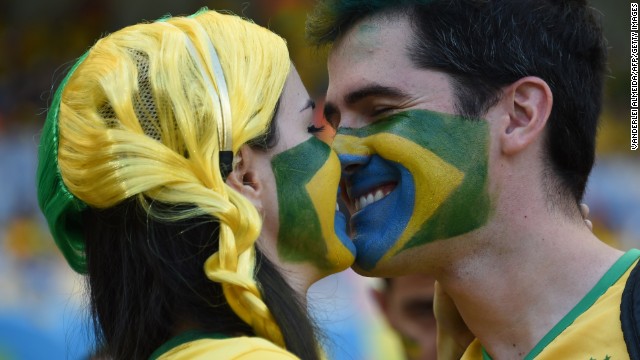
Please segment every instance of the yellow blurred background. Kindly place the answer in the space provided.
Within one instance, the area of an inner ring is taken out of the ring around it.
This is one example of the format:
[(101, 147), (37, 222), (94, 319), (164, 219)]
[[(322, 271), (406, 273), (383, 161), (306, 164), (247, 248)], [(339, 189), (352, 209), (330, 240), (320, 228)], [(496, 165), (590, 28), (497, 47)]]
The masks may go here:
[[(85, 359), (90, 351), (92, 331), (88, 321), (82, 280), (71, 272), (53, 244), (36, 202), (35, 175), (38, 138), (54, 88), (74, 61), (101, 36), (127, 25), (146, 20), (153, 20), (167, 14), (178, 15), (191, 14), (204, 5), (212, 9), (226, 9), (252, 19), (287, 39), (293, 62), (312, 96), (321, 101), (327, 84), (324, 52), (306, 47), (304, 36), (305, 15), (314, 5), (314, 0), (256, 0), (250, 1), (152, 0), (1, 0), (0, 5), (0, 359)], [(610, 75), (607, 80), (602, 124), (598, 140), (598, 157), (585, 200), (590, 206), (595, 233), (602, 239), (622, 249), (640, 246), (640, 152), (630, 151), (630, 53), (629, 4), (619, 1), (596, 0), (591, 3), (602, 13), (610, 49)], [(324, 333), (330, 359), (399, 359), (398, 344), (388, 333), (370, 299), (370, 283), (348, 271), (321, 281), (310, 290), (310, 307)]]

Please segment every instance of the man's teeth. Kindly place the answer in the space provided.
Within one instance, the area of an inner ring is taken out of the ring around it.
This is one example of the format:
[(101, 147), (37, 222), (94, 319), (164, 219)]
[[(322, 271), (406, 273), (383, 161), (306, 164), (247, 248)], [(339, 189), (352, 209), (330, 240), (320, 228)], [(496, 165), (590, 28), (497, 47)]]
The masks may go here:
[(369, 205), (380, 200), (388, 195), (391, 191), (385, 191), (378, 189), (377, 191), (366, 194), (362, 196), (355, 200), (355, 207), (357, 211), (358, 211)]

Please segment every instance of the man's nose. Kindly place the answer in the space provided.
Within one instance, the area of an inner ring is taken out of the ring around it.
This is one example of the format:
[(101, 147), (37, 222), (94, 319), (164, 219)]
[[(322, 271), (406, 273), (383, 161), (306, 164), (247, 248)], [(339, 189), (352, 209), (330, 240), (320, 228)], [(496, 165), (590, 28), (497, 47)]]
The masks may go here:
[(357, 172), (361, 168), (369, 162), (370, 156), (357, 155), (345, 154), (340, 154), (339, 157), (342, 169), (343, 176), (348, 176), (353, 174)]

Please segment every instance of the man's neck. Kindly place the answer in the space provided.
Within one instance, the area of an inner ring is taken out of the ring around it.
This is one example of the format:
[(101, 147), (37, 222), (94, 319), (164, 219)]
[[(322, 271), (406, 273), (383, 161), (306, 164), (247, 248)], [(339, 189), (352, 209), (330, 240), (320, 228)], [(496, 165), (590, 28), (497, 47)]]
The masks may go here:
[(510, 225), (499, 227), (494, 223), (470, 241), (478, 245), (473, 254), (467, 254), (462, 261), (455, 262), (442, 273), (438, 280), (453, 299), (466, 323), (488, 352), (497, 358), (522, 358), (586, 295), (619, 257), (622, 253), (604, 244), (591, 233), (587, 227), (576, 221), (572, 222), (554, 214), (526, 218), (520, 214), (511, 213), (496, 223)]

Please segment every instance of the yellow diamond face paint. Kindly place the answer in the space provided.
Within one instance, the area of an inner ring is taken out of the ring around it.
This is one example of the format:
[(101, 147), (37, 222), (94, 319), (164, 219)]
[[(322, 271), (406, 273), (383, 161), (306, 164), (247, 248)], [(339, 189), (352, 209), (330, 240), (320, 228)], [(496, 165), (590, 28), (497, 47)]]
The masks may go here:
[(309, 262), (327, 274), (347, 269), (354, 261), (355, 247), (346, 233), (346, 223), (342, 214), (336, 211), (336, 197), (340, 175), (340, 164), (337, 156), (329, 146), (313, 136), (308, 140), (275, 156), (272, 160), (272, 167), (275, 175), (279, 207), (278, 254), (283, 261), (296, 262)]
[(450, 115), (421, 110), (415, 110), (393, 115), (368, 126), (358, 129), (340, 129), (333, 145), (338, 152), (345, 168), (350, 170), (343, 175), (347, 193), (356, 210), (351, 219), (352, 236), (357, 249), (356, 263), (365, 270), (373, 270), (379, 262), (383, 262), (406, 249), (463, 234), (478, 228), (485, 224), (490, 214), (490, 203), (486, 187), (488, 139), (488, 127), (484, 120), (470, 120)]

